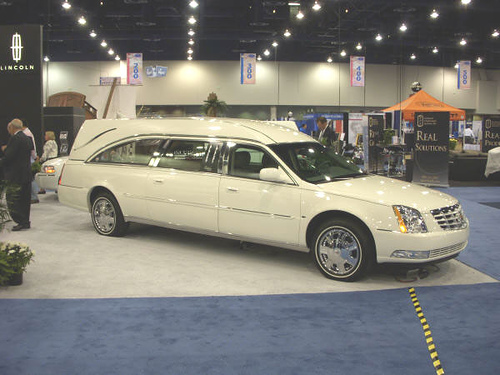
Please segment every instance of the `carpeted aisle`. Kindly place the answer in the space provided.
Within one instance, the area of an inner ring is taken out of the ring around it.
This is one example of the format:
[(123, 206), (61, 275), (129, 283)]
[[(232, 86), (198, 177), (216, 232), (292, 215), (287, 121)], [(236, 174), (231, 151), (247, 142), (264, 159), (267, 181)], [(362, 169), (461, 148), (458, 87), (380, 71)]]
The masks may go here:
[[(304, 374), (394, 374), (417, 375), (434, 373), (420, 322), (417, 318), (407, 288), (394, 290), (322, 294), (234, 297), (60, 300), (0, 300), (2, 339), (0, 343), (0, 373), (4, 375), (17, 374)], [(496, 362), (500, 348), (498, 343), (500, 319), (498, 314), (488, 314), (481, 304), (488, 305), (490, 296), (496, 295), (496, 307), (500, 290), (499, 284), (484, 284), (474, 286), (421, 288), (417, 290), (446, 371), (449, 365), (452, 374), (496, 374)], [(465, 304), (460, 291), (474, 288), (475, 299)], [(482, 365), (480, 373), (468, 370)], [(479, 343), (482, 351), (476, 350)]]

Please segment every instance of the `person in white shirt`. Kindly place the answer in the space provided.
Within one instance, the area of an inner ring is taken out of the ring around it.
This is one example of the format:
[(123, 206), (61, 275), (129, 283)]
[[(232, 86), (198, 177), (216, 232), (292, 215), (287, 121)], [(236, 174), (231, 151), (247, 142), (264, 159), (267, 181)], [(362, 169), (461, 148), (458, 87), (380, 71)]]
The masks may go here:
[(50, 159), (55, 158), (58, 156), (58, 148), (57, 144), (55, 140), (55, 135), (53, 131), (46, 131), (45, 134), (45, 141), (46, 141), (43, 147), (43, 153), (41, 157), (40, 158), (40, 162), (42, 163)]
[(464, 140), (465, 144), (474, 144), (475, 142), (475, 138), (474, 133), (470, 125), (467, 125), (467, 126), (464, 132)]

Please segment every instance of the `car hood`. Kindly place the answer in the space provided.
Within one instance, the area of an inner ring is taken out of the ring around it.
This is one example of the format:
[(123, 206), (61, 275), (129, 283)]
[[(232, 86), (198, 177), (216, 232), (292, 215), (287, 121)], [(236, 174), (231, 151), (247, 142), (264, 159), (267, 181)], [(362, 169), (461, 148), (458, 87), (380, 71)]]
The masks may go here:
[(423, 212), (442, 207), (453, 205), (457, 203), (457, 199), (449, 195), (430, 188), (402, 181), (374, 175), (366, 175), (366, 176), (331, 182), (329, 183), (316, 185), (317, 188), (328, 194), (349, 197), (362, 200), (384, 205), (403, 205), (415, 208)]

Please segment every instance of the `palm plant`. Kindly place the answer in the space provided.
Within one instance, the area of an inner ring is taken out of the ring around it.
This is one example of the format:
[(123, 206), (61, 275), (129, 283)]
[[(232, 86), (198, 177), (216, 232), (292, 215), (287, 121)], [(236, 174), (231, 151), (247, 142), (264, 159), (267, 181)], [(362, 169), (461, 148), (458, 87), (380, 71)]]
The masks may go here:
[(213, 92), (208, 95), (208, 99), (203, 102), (205, 103), (202, 107), (202, 112), (206, 115), (212, 117), (217, 117), (217, 113), (222, 114), (227, 110), (227, 105), (225, 101), (222, 101), (218, 100), (217, 94)]

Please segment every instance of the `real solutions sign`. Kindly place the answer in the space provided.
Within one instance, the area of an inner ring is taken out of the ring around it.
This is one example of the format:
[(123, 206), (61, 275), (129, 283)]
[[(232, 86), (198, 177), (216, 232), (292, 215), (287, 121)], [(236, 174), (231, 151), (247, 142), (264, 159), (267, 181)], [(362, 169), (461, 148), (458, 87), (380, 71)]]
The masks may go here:
[(448, 132), (450, 115), (449, 112), (415, 112), (415, 136), (414, 159), (413, 182), (435, 186), (448, 186), (448, 160), (449, 138)]
[(41, 65), (41, 27), (38, 25), (18, 25), (16, 26), (0, 26), (0, 75), (39, 74)]
[(485, 116), (483, 119), (483, 132), (482, 151), (487, 152), (492, 149), (500, 146), (500, 116)]

